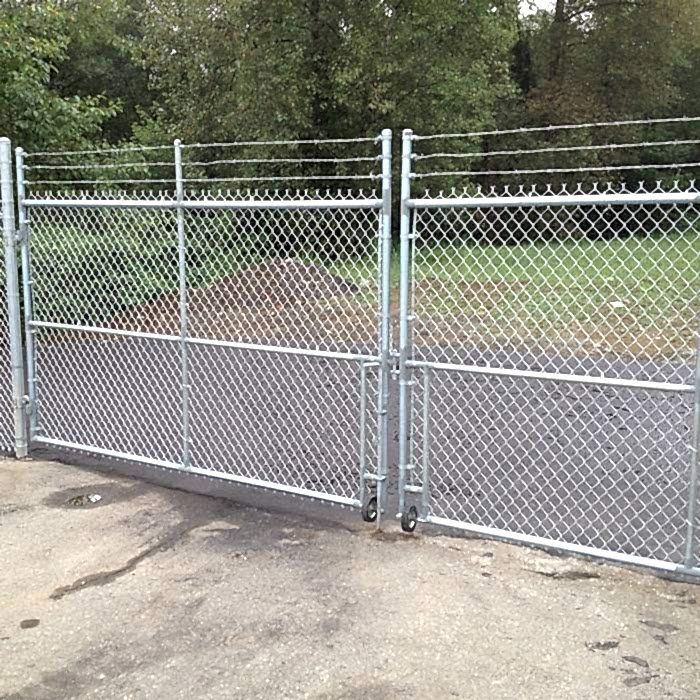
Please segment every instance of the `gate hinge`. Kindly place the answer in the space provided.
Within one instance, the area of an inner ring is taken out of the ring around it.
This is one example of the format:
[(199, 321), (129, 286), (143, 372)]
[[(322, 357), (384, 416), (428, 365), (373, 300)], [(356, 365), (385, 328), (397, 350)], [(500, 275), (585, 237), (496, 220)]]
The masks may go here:
[(21, 399), (21, 406), (26, 408), (28, 414), (34, 414), (36, 407), (36, 402), (32, 400), (29, 396), (25, 395)]
[(20, 244), (23, 244), (27, 238), (28, 228), (26, 223), (25, 223), (16, 228), (15, 235), (15, 241)]
[(365, 480), (369, 481), (380, 482), (386, 480), (386, 476), (384, 475), (379, 475), (368, 472), (367, 471), (364, 475)]

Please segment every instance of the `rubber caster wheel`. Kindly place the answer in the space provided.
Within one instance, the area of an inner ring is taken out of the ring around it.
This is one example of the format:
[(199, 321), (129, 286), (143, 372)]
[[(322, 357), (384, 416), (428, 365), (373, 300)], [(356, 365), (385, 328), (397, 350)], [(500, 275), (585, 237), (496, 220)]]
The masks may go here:
[(377, 500), (376, 495), (370, 498), (362, 505), (361, 512), (362, 517), (365, 522), (375, 522), (377, 518), (378, 512), (377, 504)]
[(402, 513), (401, 520), (401, 527), (404, 532), (411, 533), (415, 530), (418, 522), (418, 512), (416, 506), (412, 506)]

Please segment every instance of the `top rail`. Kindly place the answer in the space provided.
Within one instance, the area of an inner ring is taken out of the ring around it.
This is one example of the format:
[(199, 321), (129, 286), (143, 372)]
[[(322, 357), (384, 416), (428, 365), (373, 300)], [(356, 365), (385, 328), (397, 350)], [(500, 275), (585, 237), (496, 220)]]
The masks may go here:
[(675, 192), (673, 193), (597, 194), (577, 195), (544, 195), (497, 197), (445, 197), (408, 199), (408, 206), (415, 209), (464, 208), (496, 208), (519, 207), (630, 205), (661, 204), (700, 204), (700, 193), (694, 192)]

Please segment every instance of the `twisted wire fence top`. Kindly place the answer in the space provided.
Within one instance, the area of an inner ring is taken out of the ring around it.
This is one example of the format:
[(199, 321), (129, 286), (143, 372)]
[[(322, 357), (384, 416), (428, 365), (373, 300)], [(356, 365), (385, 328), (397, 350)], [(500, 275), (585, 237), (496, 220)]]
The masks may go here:
[(178, 180), (176, 172), (176, 150), (181, 152), (182, 174), (180, 181), (187, 197), (193, 199), (208, 197), (237, 200), (352, 199), (375, 198), (377, 183), (381, 176), (381, 136), (349, 139), (325, 139), (246, 141), (183, 144), (177, 141), (173, 144), (158, 146), (129, 146), (99, 149), (48, 151), (23, 153), (25, 181), (28, 198), (85, 198), (102, 199), (139, 198), (151, 200), (175, 199)]

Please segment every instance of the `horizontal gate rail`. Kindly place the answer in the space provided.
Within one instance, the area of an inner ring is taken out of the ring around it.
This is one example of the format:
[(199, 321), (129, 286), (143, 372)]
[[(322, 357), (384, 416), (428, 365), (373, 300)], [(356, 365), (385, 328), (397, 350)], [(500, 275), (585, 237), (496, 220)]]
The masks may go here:
[(421, 521), (435, 525), (451, 528), (483, 536), (496, 538), (519, 544), (524, 544), (572, 554), (581, 555), (628, 565), (650, 568), (658, 571), (695, 577), (700, 577), (700, 567), (690, 567), (661, 560), (649, 558), (582, 545), (500, 529), (457, 521), (456, 520), (428, 515)]
[(75, 443), (68, 441), (40, 436), (36, 436), (32, 439), (34, 443), (79, 451), (84, 451), (111, 458), (168, 469), (172, 469), (187, 474), (192, 474), (224, 480), (248, 486), (254, 486), (299, 496), (310, 497), (315, 499), (352, 507), (360, 507), (360, 500), (286, 485), (259, 479), (230, 474), (212, 470), (190, 466), (186, 468), (180, 463), (150, 458), (139, 455)]
[(34, 208), (105, 209), (147, 209), (170, 210), (186, 209), (191, 210), (281, 210), (382, 209), (383, 200), (378, 199), (319, 199), (252, 201), (245, 200), (213, 201), (184, 199), (181, 203), (175, 200), (119, 199), (110, 200), (46, 199), (30, 199), (23, 199), (24, 206)]
[(508, 377), (539, 381), (549, 381), (576, 384), (618, 387), (685, 394), (684, 393), (695, 393), (695, 386), (686, 384), (628, 380), (610, 377), (544, 372), (501, 368), (473, 365), (465, 365), (411, 360), (406, 362), (406, 366), (410, 368), (425, 368), (445, 371), (479, 375)]
[[(220, 347), (276, 354), (292, 355), (359, 362), (375, 361), (379, 360), (379, 356), (368, 354), (358, 354), (300, 348), (266, 345), (205, 338), (187, 337), (184, 341), (188, 344), (215, 347)], [(183, 338), (179, 335), (170, 335), (91, 326), (40, 321), (31, 321), (29, 325), (33, 328), (42, 328), (132, 338), (170, 342), (181, 342)]]
[(526, 196), (498, 197), (463, 197), (427, 199), (429, 198), (409, 199), (406, 206), (415, 209), (470, 208), (489, 208), (568, 206), (598, 206), (664, 204), (670, 205), (679, 204), (700, 204), (700, 193), (690, 191), (675, 193), (603, 194), (571, 195), (549, 195), (545, 194)]

